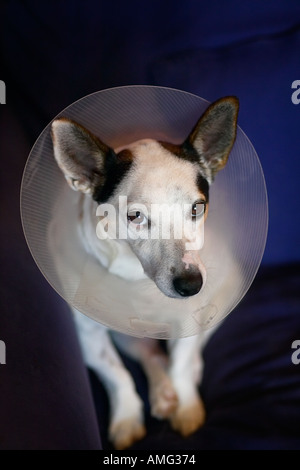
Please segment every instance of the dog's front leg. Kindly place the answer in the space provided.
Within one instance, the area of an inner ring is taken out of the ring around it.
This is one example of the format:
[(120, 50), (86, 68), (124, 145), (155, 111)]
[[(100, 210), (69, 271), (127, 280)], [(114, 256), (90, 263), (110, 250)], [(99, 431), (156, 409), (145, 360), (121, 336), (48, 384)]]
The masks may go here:
[(141, 400), (136, 391), (132, 378), (122, 362), (112, 342), (107, 329), (102, 325), (74, 310), (77, 328), (85, 362), (87, 366), (93, 370), (101, 381), (106, 389), (109, 397), (111, 413), (109, 432), (109, 437), (117, 450), (125, 449), (144, 436), (146, 432), (143, 422), (143, 405)]
[(158, 340), (149, 338), (139, 338), (129, 337), (125, 335), (117, 334), (114, 339), (118, 347), (122, 349), (125, 353), (140, 363), (144, 371), (147, 378), (149, 389), (149, 399), (151, 407), (151, 415), (159, 419), (168, 418), (173, 413), (177, 406), (177, 396), (170, 378), (168, 374), (168, 368), (169, 360), (167, 355), (164, 350), (160, 347)]
[(178, 406), (170, 418), (171, 424), (173, 428), (185, 436), (189, 435), (202, 426), (205, 420), (205, 412), (204, 405), (198, 391), (198, 387), (202, 377), (203, 363), (201, 354), (202, 344), (202, 335), (173, 340), (169, 340), (170, 362), (169, 374), (178, 398)]

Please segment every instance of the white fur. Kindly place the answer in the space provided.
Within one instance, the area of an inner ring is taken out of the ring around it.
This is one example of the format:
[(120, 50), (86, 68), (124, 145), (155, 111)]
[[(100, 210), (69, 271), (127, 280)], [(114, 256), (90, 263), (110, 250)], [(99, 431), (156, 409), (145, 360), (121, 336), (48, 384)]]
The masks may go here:
[[(190, 434), (203, 424), (205, 417), (204, 407), (198, 392), (198, 386), (201, 381), (203, 366), (201, 356), (201, 349), (210, 332), (204, 335), (170, 341), (168, 347), (168, 357), (161, 349), (155, 339), (140, 339), (113, 333), (114, 342), (126, 353), (141, 363), (148, 380), (152, 414), (158, 418), (169, 418), (173, 427), (184, 435)], [(76, 311), (75, 315), (86, 364), (95, 371), (106, 387), (110, 398), (112, 412), (110, 430), (110, 437), (116, 448), (125, 448), (144, 434), (142, 406), (131, 378), (123, 365), (106, 328)], [(134, 197), (143, 203), (165, 201), (167, 196), (171, 200), (174, 183), (182, 187), (184, 182), (193, 181), (193, 164), (176, 159), (155, 142), (148, 140), (133, 144), (130, 148), (136, 157)], [(146, 277), (140, 262), (126, 242), (112, 239), (100, 240), (95, 237), (96, 228), (95, 219), (96, 203), (86, 196), (83, 203), (83, 216), (80, 226), (82, 240), (85, 250), (94, 256), (112, 273), (133, 281)], [(183, 264), (187, 261), (192, 264), (200, 265), (200, 257), (186, 252)], [(125, 179), (118, 189), (118, 194), (123, 194), (129, 191), (125, 186), (133, 183)], [(190, 188), (195, 192), (194, 200), (199, 196), (197, 190), (190, 184)], [(177, 300), (179, 307), (183, 300)], [(187, 195), (192, 190), (186, 189)], [(162, 185), (157, 188), (159, 180)], [(153, 195), (152, 187), (156, 188)]]
[[(113, 340), (125, 353), (141, 363), (149, 383), (149, 395), (152, 413), (156, 418), (168, 418), (174, 428), (186, 436), (193, 432), (205, 421), (204, 407), (198, 393), (198, 389), (203, 368), (200, 351), (203, 346), (204, 339), (199, 336), (169, 341), (168, 356), (161, 350), (157, 341), (153, 339), (138, 339), (113, 332)], [(124, 366), (111, 338), (111, 333), (106, 327), (73, 309), (85, 361), (88, 367), (92, 369), (104, 384), (109, 396), (111, 412), (109, 435), (116, 448), (121, 449), (128, 447), (137, 439), (143, 437), (146, 431), (143, 422), (143, 409), (141, 400), (138, 396), (132, 378)], [(77, 228), (83, 249), (99, 261), (111, 273), (131, 281), (147, 278), (140, 262), (126, 241), (109, 239), (101, 240), (96, 236), (96, 228), (97, 220), (95, 216), (97, 205), (89, 196), (79, 195), (77, 204), (80, 208), (81, 216), (80, 224)], [(58, 250), (55, 235), (55, 226), (61, 227), (65, 220), (65, 210), (60, 200), (55, 213), (51, 235), (53, 254), (57, 268), (61, 273), (61, 277), (66, 278), (66, 269), (62, 254), (69, 244), (67, 237), (65, 247)], [(172, 170), (172, 163), (177, 163), (177, 159), (164, 153), (167, 164), (167, 175), (173, 174), (173, 178), (179, 186), (184, 173), (187, 180), (192, 178), (193, 166), (180, 161)], [(155, 185), (159, 174), (154, 177), (149, 170), (138, 167), (140, 186), (135, 188), (144, 203), (151, 193), (149, 185)], [(143, 150), (150, 145), (154, 165), (160, 161), (160, 167), (164, 157), (157, 152), (158, 146), (156, 142), (141, 146)], [(182, 263), (184, 269), (186, 261), (195, 264), (201, 263), (199, 257), (186, 253)], [(162, 184), (159, 196), (166, 200), (164, 192), (166, 185)], [(146, 155), (140, 148), (138, 154), (142, 160)], [(182, 300), (178, 299), (178, 308), (182, 311)], [(143, 180), (148, 189), (143, 190)], [(167, 191), (171, 194), (171, 184)]]
[[(80, 145), (81, 159), (85, 144), (95, 167), (101, 170), (103, 156), (94, 141), (81, 130), (64, 119), (56, 121), (52, 127), (55, 157), (70, 186), (85, 193), (77, 199), (78, 213), (69, 226), (60, 231), (64, 240), (56, 240), (57, 227), (66, 226), (63, 204), (59, 202), (50, 229), (51, 247), (57, 270), (69, 290), (75, 293), (78, 285), (68, 285), (68, 275), (61, 256), (65, 250), (73, 250), (69, 243), (70, 233), (66, 229), (79, 231), (78, 238), (81, 252), (88, 253), (113, 275), (134, 283), (148, 277), (153, 281), (153, 296), (160, 298), (162, 292), (173, 301), (177, 311), (183, 314), (186, 304), (172, 284), (171, 272), (176, 269), (181, 274), (191, 266), (193, 270), (201, 273), (205, 285), (208, 270), (213, 270), (209, 259), (203, 260), (199, 254), (186, 247), (187, 243), (195, 243), (195, 223), (198, 231), (205, 218), (192, 222), (189, 208), (201, 195), (195, 180), (200, 164), (176, 157), (162, 145), (151, 139), (142, 140), (128, 146), (134, 158), (134, 165), (121, 181), (117, 189), (108, 202), (117, 208), (119, 195), (127, 194), (129, 207), (134, 208), (136, 203), (144, 205), (146, 209), (152, 204), (169, 203), (187, 207), (183, 215), (186, 221), (187, 230), (180, 241), (172, 239), (163, 242), (150, 240), (140, 245), (132, 240), (99, 239), (102, 229), (95, 217), (97, 205), (88, 195), (92, 191), (89, 183), (94, 177), (93, 172), (89, 181), (76, 166), (76, 159), (69, 162), (67, 151), (70, 145), (76, 150), (76, 134), (81, 133)], [(104, 385), (109, 395), (111, 412), (109, 432), (110, 438), (117, 449), (124, 449), (145, 435), (142, 403), (131, 377), (125, 368), (115, 347), (114, 342), (123, 351), (141, 363), (149, 382), (149, 396), (152, 414), (158, 418), (168, 418), (175, 429), (185, 436), (190, 434), (200, 427), (205, 419), (205, 410), (198, 391), (203, 369), (201, 350), (213, 330), (200, 335), (168, 341), (168, 354), (161, 349), (157, 340), (148, 338), (140, 339), (109, 331), (106, 327), (74, 310), (76, 322), (86, 364), (93, 369)], [(222, 288), (220, 303), (225, 299), (235, 276)], [(207, 160), (205, 164), (206, 177), (210, 183), (210, 175), (216, 171)], [(218, 239), (206, 235), (206, 243), (218, 246)], [(217, 103), (206, 116), (219, 116)], [(223, 250), (224, 264), (229, 264), (230, 254)], [(167, 254), (162, 263), (159, 250), (162, 246)], [(227, 144), (223, 154), (227, 157), (231, 147)], [(68, 269), (82, 272), (79, 264)], [(151, 223), (159, 227), (159, 219), (154, 217)], [(176, 218), (171, 222), (173, 231), (178, 222)], [(232, 112), (234, 104), (229, 100), (228, 106)], [(202, 129), (200, 120), (199, 129), (205, 134), (207, 126)], [(140, 226), (146, 232), (148, 224)], [(119, 220), (119, 225), (128, 221)], [(212, 127), (209, 123), (210, 137)], [(72, 135), (68, 141), (68, 132)]]

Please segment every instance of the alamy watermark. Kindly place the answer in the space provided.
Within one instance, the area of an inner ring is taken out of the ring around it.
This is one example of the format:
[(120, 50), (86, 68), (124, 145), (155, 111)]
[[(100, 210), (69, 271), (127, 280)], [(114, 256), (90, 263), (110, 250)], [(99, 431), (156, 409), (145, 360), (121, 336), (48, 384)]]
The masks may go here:
[(6, 86), (4, 81), (2, 80), (0, 80), (0, 104), (6, 104)]
[(6, 346), (4, 341), (0, 340), (0, 365), (2, 365), (6, 364)]
[(292, 354), (291, 359), (293, 364), (295, 365), (299, 365), (300, 363), (300, 340), (294, 340), (291, 346), (291, 348), (295, 350)]
[(96, 231), (97, 237), (102, 240), (109, 239), (153, 240), (162, 239), (171, 239), (184, 240), (186, 250), (199, 250), (203, 247), (204, 241), (204, 215), (206, 206), (205, 201), (197, 201), (192, 204), (159, 204), (153, 203), (148, 206), (140, 203), (128, 203), (126, 196), (119, 196), (119, 200), (117, 206), (108, 203), (100, 204), (97, 208), (96, 214), (100, 219), (97, 224)]
[(294, 105), (298, 105), (300, 102), (300, 80), (294, 80), (292, 83), (291, 88), (294, 90), (291, 96), (291, 100)]

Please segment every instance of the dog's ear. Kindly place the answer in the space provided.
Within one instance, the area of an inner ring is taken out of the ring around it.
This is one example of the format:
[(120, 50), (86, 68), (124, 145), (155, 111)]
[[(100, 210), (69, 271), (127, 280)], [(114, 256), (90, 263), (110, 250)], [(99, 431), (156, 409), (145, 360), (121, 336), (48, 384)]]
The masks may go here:
[(225, 166), (236, 137), (238, 109), (239, 109), (239, 100), (235, 97), (225, 97), (211, 104), (199, 120), (194, 128), (188, 137), (187, 142), (195, 148), (200, 158), (200, 163), (211, 173), (211, 179), (213, 179), (214, 175)]
[(59, 118), (54, 120), (51, 126), (51, 133), (53, 144), (55, 158), (67, 181), (71, 188), (80, 191), (84, 193), (93, 194), (95, 188), (104, 183), (104, 170), (105, 160), (109, 155), (113, 153), (113, 150), (102, 142), (95, 136), (82, 126), (75, 122), (66, 118)]

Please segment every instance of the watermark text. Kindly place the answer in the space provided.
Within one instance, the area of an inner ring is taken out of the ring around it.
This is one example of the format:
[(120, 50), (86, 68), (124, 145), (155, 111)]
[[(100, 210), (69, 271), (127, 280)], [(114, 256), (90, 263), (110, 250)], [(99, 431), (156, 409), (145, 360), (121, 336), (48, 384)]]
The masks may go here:
[(6, 104), (6, 86), (4, 81), (2, 80), (0, 80), (0, 104)]
[(4, 341), (0, 340), (0, 365), (2, 365), (6, 364), (6, 346)]
[(300, 80), (294, 80), (291, 86), (292, 89), (294, 90), (291, 96), (291, 100), (294, 105), (298, 105), (300, 102)]
[(291, 359), (293, 364), (295, 365), (299, 365), (300, 363), (300, 340), (296, 340), (292, 342), (291, 348), (295, 350), (292, 354)]
[(187, 250), (199, 250), (203, 247), (204, 241), (204, 224), (205, 202), (203, 201), (190, 204), (161, 204), (153, 203), (148, 206), (140, 203), (128, 203), (126, 196), (119, 196), (119, 200), (117, 206), (107, 203), (101, 204), (97, 207), (96, 216), (100, 219), (96, 227), (96, 234), (99, 239), (103, 240), (107, 239), (134, 240), (156, 240), (161, 239), (168, 240), (172, 239), (185, 241)]

